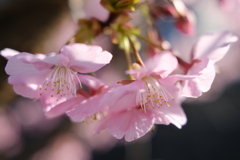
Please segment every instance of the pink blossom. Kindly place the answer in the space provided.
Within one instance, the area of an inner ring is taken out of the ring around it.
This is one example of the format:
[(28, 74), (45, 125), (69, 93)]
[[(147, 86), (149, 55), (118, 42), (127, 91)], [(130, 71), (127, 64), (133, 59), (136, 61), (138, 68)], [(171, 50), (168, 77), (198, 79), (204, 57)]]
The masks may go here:
[(89, 19), (94, 18), (102, 22), (106, 22), (109, 17), (110, 13), (100, 4), (100, 0), (71, 0), (69, 1), (69, 5), (71, 12), (71, 13), (74, 19), (77, 21), (80, 19)]
[[(62, 47), (60, 54), (52, 53), (47, 55), (39, 54), (34, 55), (32, 54), (23, 52), (15, 55), (10, 58), (5, 69), (8, 75), (10, 75), (9, 79), (9, 83), (13, 85), (15, 92), (20, 95), (30, 98), (39, 98), (47, 111), (56, 105), (64, 101), (69, 98), (76, 96), (77, 92), (77, 87), (81, 86), (81, 82), (84, 78), (83, 76), (82, 79), (78, 76), (78, 72), (83, 73), (95, 72), (96, 71), (111, 61), (112, 55), (106, 51), (102, 51), (102, 48), (98, 46), (90, 46), (83, 44), (73, 44), (67, 45)], [(8, 50), (4, 50), (0, 53), (4, 56), (7, 56), (13, 54)]]
[(11, 115), (18, 124), (20, 127), (21, 125), (22, 130), (26, 131), (35, 135), (44, 133), (49, 132), (55, 129), (57, 125), (59, 125), (62, 119), (61, 118), (51, 119), (46, 119), (46, 118), (42, 109), (42, 107), (41, 103), (37, 100), (33, 101), (32, 99), (29, 99), (21, 97), (16, 100), (15, 101), (11, 110)]
[(73, 130), (74, 134), (75, 136), (75, 134), (82, 139), (84, 139), (84, 142), (88, 144), (91, 148), (93, 150), (101, 151), (107, 151), (112, 148), (117, 144), (118, 140), (111, 135), (107, 130), (103, 131), (99, 134), (98, 135), (94, 135), (96, 127), (99, 123), (99, 120), (93, 119), (90, 119), (86, 120), (81, 123), (75, 123), (74, 126)]
[[(19, 127), (8, 114), (1, 109), (0, 112), (0, 124), (2, 128), (0, 131), (0, 152), (3, 153), (7, 151), (11, 154), (17, 153), (20, 148), (20, 144), (21, 142), (20, 139), (20, 129)], [(2, 108), (7, 106), (0, 106)]]
[(237, 11), (239, 10), (237, 9), (240, 3), (240, 0), (218, 0), (218, 2), (220, 6), (224, 11), (232, 13), (232, 12)]
[(196, 21), (196, 17), (195, 17), (194, 13), (193, 13), (190, 11), (186, 11), (185, 15), (180, 17), (175, 23), (176, 28), (183, 33), (190, 36), (194, 35), (195, 33), (196, 25), (195, 27), (196, 22), (194, 21)]
[(100, 4), (100, 0), (85, 0), (84, 3), (84, 8), (83, 8), (86, 15), (86, 18), (95, 18), (103, 22), (107, 21), (108, 18), (110, 13)]
[(188, 97), (197, 97), (201, 96), (202, 92), (207, 92), (210, 88), (213, 81), (216, 73), (214, 64), (218, 61), (222, 59), (227, 52), (229, 48), (231, 43), (237, 41), (237, 37), (233, 36), (230, 32), (224, 31), (226, 32), (221, 32), (219, 33), (206, 35), (201, 37), (198, 42), (193, 49), (191, 57), (191, 64), (187, 66), (185, 66), (185, 68), (187, 75), (195, 75), (196, 77), (197, 78), (190, 79), (185, 81), (182, 92), (182, 95)]
[(177, 66), (177, 60), (170, 52), (162, 52), (149, 59), (145, 62), (145, 66), (137, 69), (126, 72), (136, 77), (136, 80), (130, 81), (120, 81), (118, 86), (113, 87), (109, 92), (105, 94), (105, 97), (112, 97), (107, 100), (109, 105), (109, 110), (108, 114), (100, 123), (96, 131), (99, 132), (103, 129), (108, 129), (113, 136), (119, 139), (125, 136), (126, 141), (131, 141), (141, 137), (147, 133), (151, 129), (154, 124), (163, 124), (167, 125), (171, 123), (175, 125), (179, 128), (186, 123), (186, 117), (180, 106), (179, 89), (174, 84), (169, 75)]
[(91, 151), (89, 147), (82, 141), (81, 141), (75, 136), (67, 132), (67, 133), (58, 134), (58, 135), (54, 137), (51, 141), (49, 141), (47, 145), (40, 150), (33, 154), (33, 155), (31, 158), (31, 160), (67, 160), (65, 159), (73, 160), (90, 160), (91, 158)]

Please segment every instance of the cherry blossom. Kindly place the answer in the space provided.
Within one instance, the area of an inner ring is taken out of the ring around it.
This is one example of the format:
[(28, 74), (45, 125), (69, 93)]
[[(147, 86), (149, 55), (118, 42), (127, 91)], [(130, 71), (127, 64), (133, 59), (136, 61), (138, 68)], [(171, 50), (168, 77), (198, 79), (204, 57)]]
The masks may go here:
[(169, 76), (177, 66), (177, 59), (169, 52), (162, 52), (147, 60), (144, 66), (138, 69), (126, 71), (137, 79), (135, 80), (126, 80), (120, 81), (118, 86), (113, 87), (109, 92), (105, 94), (106, 100), (111, 94), (111, 99), (108, 99), (109, 109), (108, 115), (101, 121), (96, 131), (99, 132), (103, 129), (108, 129), (113, 136), (120, 139), (125, 136), (126, 141), (131, 141), (144, 135), (151, 129), (154, 124), (163, 124), (167, 125), (171, 123), (175, 125), (179, 128), (186, 123), (186, 117), (180, 105), (180, 94), (179, 89), (173, 82), (171, 76)]
[(30, 98), (40, 98), (41, 101), (46, 111), (69, 98), (76, 96), (78, 87), (81, 87), (81, 81), (85, 78), (83, 77), (79, 78), (78, 73), (85, 73), (94, 72), (110, 62), (112, 55), (106, 51), (102, 51), (102, 48), (98, 46), (90, 46), (83, 44), (70, 44), (62, 47), (60, 54), (52, 53), (46, 55), (42, 54), (38, 54), (34, 55), (26, 52), (19, 53), (9, 58), (9, 54), (10, 55), (14, 54), (8, 50), (4, 50), (0, 53), (4, 56), (8, 56), (9, 60), (6, 67), (6, 72), (10, 75), (9, 79), (9, 83), (13, 85), (15, 92), (20, 95)]
[(227, 52), (230, 46), (230, 44), (237, 41), (237, 37), (233, 36), (230, 32), (226, 31), (207, 35), (201, 37), (196, 45), (194, 46), (191, 57), (191, 64), (187, 66), (185, 66), (187, 76), (188, 75), (194, 75), (197, 77), (185, 81), (184, 86), (182, 91), (182, 95), (188, 97), (198, 97), (202, 95), (202, 92), (207, 92), (210, 88), (215, 77), (216, 73), (214, 64), (218, 61), (222, 59)]

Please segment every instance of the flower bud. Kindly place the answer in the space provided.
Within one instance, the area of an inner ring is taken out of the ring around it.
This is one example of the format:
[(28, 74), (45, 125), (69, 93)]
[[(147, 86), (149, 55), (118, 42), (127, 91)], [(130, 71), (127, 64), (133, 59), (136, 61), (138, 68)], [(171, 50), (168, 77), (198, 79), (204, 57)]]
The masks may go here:
[(188, 11), (184, 16), (180, 16), (177, 20), (175, 24), (178, 30), (182, 31), (181, 32), (190, 36), (194, 34), (195, 32), (195, 16), (192, 12)]

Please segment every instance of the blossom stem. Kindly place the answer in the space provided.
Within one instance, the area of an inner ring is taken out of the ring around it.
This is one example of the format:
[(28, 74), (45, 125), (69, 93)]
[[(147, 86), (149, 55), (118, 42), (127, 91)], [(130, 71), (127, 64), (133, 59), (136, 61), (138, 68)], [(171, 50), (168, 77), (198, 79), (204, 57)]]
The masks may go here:
[(73, 36), (73, 37), (69, 39), (66, 43), (66, 45), (68, 45), (74, 42), (75, 40), (75, 36)]
[[(127, 63), (128, 69), (131, 70), (132, 70), (132, 62), (130, 54), (128, 52), (124, 50), (125, 56)], [(130, 80), (134, 80), (134, 77), (133, 76), (129, 74), (129, 76)]]
[(162, 51), (166, 50), (160, 45), (154, 43), (150, 40), (149, 39), (138, 34), (134, 34), (135, 36), (144, 41), (157, 48), (161, 50)]
[(142, 66), (144, 66), (144, 64), (139, 54), (134, 45), (134, 44), (129, 36), (128, 37), (128, 38), (131, 48), (136, 60), (136, 64), (137, 63)]

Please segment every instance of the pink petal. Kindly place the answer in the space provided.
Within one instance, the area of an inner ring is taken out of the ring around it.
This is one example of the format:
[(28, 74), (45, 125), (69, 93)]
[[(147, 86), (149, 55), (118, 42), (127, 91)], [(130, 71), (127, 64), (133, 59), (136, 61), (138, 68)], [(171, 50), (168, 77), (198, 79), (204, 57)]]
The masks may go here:
[(182, 91), (182, 94), (181, 95), (185, 97), (191, 97), (196, 98), (202, 95), (202, 91), (199, 89), (198, 84), (194, 81), (186, 81), (184, 84)]
[(92, 76), (79, 74), (77, 75), (81, 82), (82, 83), (88, 87), (94, 89), (94, 90), (98, 90), (99, 88), (103, 86), (107, 86), (104, 82), (99, 79)]
[(26, 71), (24, 70), (29, 70), (36, 71), (36, 69), (32, 67), (34, 67), (34, 66), (30, 64), (26, 64), (24, 63), (20, 60), (18, 55), (14, 56), (8, 60), (8, 62), (5, 68), (5, 70), (8, 75), (17, 74), (20, 72), (20, 73), (24, 73)]
[(39, 90), (39, 84), (43, 81), (40, 81), (44, 79), (42, 79), (42, 75), (45, 75), (45, 73), (41, 74), (35, 74), (31, 75), (27, 74), (20, 74), (12, 76), (9, 77), (8, 82), (13, 85), (14, 91), (18, 94), (25, 97), (32, 98), (39, 98), (40, 93)]
[(200, 62), (198, 62), (194, 64), (188, 72), (189, 75), (200, 75), (197, 77), (192, 79), (185, 82), (182, 92), (182, 95), (186, 97), (196, 97), (194, 98), (201, 96), (202, 92), (207, 92), (210, 88), (215, 77), (216, 72), (215, 69), (213, 62), (206, 60), (208, 59), (204, 59)]
[(15, 50), (7, 48), (3, 49), (0, 53), (1, 55), (7, 59), (9, 59), (14, 56), (19, 54), (19, 52)]
[(81, 121), (85, 118), (94, 114), (98, 112), (105, 107), (109, 105), (109, 103), (103, 98), (107, 92), (108, 92), (109, 88), (105, 88), (101, 93), (97, 93), (88, 98), (85, 98), (85, 99), (81, 101), (77, 100), (75, 100), (76, 102), (74, 106), (72, 107), (73, 109), (68, 111), (67, 114), (73, 121)]
[(30, 68), (29, 68), (25, 70), (23, 70), (20, 72), (16, 74), (10, 75), (8, 81), (10, 84), (15, 85), (19, 84), (34, 85), (38, 86), (41, 85), (45, 78), (48, 74), (50, 71), (51, 70), (38, 71), (34, 70), (34, 67)]
[(84, 100), (86, 99), (83, 96), (79, 95), (79, 96), (72, 98), (69, 99), (59, 104), (58, 104), (55, 106), (46, 111), (45, 115), (50, 118), (56, 117), (61, 115), (65, 113), (69, 110), (70, 110), (78, 105)]
[[(8, 80), (10, 84), (11, 84), (14, 86), (14, 90), (19, 94), (23, 96), (25, 96), (29, 98), (38, 98), (39, 96), (38, 88), (41, 83), (43, 82), (44, 78), (48, 75), (49, 71), (50, 70), (39, 71), (33, 66), (35, 65), (23, 63), (20, 59), (19, 61), (19, 57), (22, 53), (19, 54), (10, 58), (7, 64), (5, 69), (6, 71), (10, 76)], [(28, 91), (28, 93), (24, 93), (27, 91)]]
[(13, 88), (16, 94), (17, 93), (19, 95), (29, 98), (39, 98), (39, 91), (38, 91), (36, 86), (34, 85), (16, 84), (18, 85), (14, 85)]
[[(109, 91), (102, 97), (101, 103), (108, 104), (110, 106), (112, 106), (119, 102), (119, 98), (120, 99), (124, 97), (129, 94), (134, 95), (135, 95), (136, 92), (141, 89), (145, 89), (144, 83), (141, 81), (135, 81), (133, 82), (125, 85), (119, 84), (109, 87)], [(135, 100), (134, 98), (133, 102)], [(112, 98), (109, 98), (110, 97)]]
[(167, 76), (175, 70), (178, 64), (176, 57), (171, 54), (173, 53), (167, 52), (162, 52), (148, 59), (147, 60), (144, 64), (146, 65), (140, 69), (126, 71), (128, 72), (125, 73), (133, 75), (136, 79), (140, 79), (145, 76), (152, 75), (150, 74), (155, 74), (159, 75), (163, 78), (167, 77)]
[(193, 52), (192, 59), (200, 59), (204, 57), (207, 57), (214, 62), (216, 62), (223, 58), (229, 48), (231, 43), (236, 42), (238, 38), (237, 37), (232, 35), (233, 34), (227, 31), (222, 31), (224, 32), (218, 32), (220, 33), (206, 35), (201, 37), (195, 46)]
[(101, 123), (97, 129), (97, 133), (104, 129), (108, 129), (111, 134), (118, 139), (124, 138), (122, 137), (125, 136), (125, 140), (129, 142), (141, 137), (147, 133), (151, 128), (153, 125), (153, 115), (151, 114), (146, 114), (140, 110), (138, 109), (133, 109), (129, 110), (124, 110), (120, 112), (110, 113), (110, 115), (105, 119)]
[[(42, 62), (44, 64), (42, 65), (47, 64), (50, 66), (68, 66), (70, 61), (69, 58), (60, 54), (51, 53), (49, 54), (42, 60), (38, 61), (39, 64), (40, 62), (39, 66)], [(37, 60), (36, 61), (34, 64), (36, 64)]]
[(69, 62), (69, 58), (60, 54), (51, 53), (47, 55), (41, 54), (37, 54), (35, 55), (27, 53), (22, 53), (19, 55), (19, 59), (23, 61), (25, 63), (33, 64), (38, 70), (41, 70), (48, 69), (54, 66), (68, 66)]
[(155, 116), (154, 115), (155, 119), (154, 123), (156, 124), (160, 124), (169, 125), (171, 123), (169, 119), (164, 113), (159, 111), (159, 112), (154, 111), (156, 112), (154, 112)]
[[(161, 86), (161, 91), (165, 93), (165, 101), (172, 101), (172, 99), (178, 99), (179, 95), (180, 97), (180, 92), (178, 87), (173, 84), (167, 84), (166, 82), (167, 78), (165, 79), (158, 79), (158, 81)], [(163, 82), (165, 83), (162, 83)]]
[(67, 45), (62, 48), (61, 53), (70, 59), (69, 67), (79, 72), (84, 73), (94, 72), (110, 62), (110, 61), (112, 58), (112, 54), (106, 51), (102, 51), (102, 48), (98, 46), (90, 46), (83, 44), (70, 44), (72, 45)]
[(162, 78), (158, 79), (159, 83), (166, 85), (173, 85), (177, 83), (179, 81), (190, 80), (195, 78), (199, 76), (197, 74), (195, 75), (171, 75), (165, 78)]
[[(168, 107), (164, 106), (159, 109), (167, 118), (169, 121), (170, 122), (179, 128), (180, 128), (184, 125), (186, 124), (187, 120), (186, 116), (182, 108), (181, 107), (179, 102), (176, 101), (178, 100), (173, 100), (175, 101), (170, 101), (169, 103), (170, 107)], [(167, 120), (166, 120), (162, 122), (161, 121), (157, 121), (154, 123), (161, 124), (166, 124)], [(165, 118), (164, 116), (163, 119)], [(156, 112), (155, 113), (156, 115)]]
[[(52, 109), (59, 104), (60, 104), (68, 100), (69, 99), (73, 98), (75, 96), (72, 94), (68, 93), (68, 90), (64, 90), (59, 93), (58, 92), (58, 86), (53, 87), (52, 85), (44, 85), (46, 86), (41, 86), (41, 90), (40, 95), (41, 93), (40, 100), (41, 102), (43, 107), (44, 107), (45, 112), (49, 112)], [(53, 113), (54, 115), (54, 110)], [(50, 117), (50, 112), (49, 115)]]
[(85, 12), (86, 16), (87, 19), (94, 18), (95, 18), (103, 22), (104, 22), (108, 19), (109, 15), (109, 12), (100, 4), (100, 0), (86, 0), (88, 1), (84, 1), (84, 8), (83, 8)]
[(178, 64), (176, 57), (170, 52), (162, 52), (158, 54), (157, 54), (153, 57), (149, 59), (145, 62), (145, 66), (149, 72), (155, 73), (159, 75), (163, 78), (167, 77), (167, 76), (175, 70)]
[(109, 109), (111, 110), (109, 111), (115, 112), (119, 112), (117, 111), (123, 110), (129, 108), (136, 107), (136, 92), (134, 92), (132, 93), (124, 94), (124, 96), (117, 100), (116, 101)]
[(101, 95), (96, 95), (94, 96), (89, 98), (82, 101), (78, 100), (78, 103), (76, 103), (73, 109), (68, 111), (67, 114), (71, 119), (73, 121), (77, 122), (81, 121), (85, 118), (94, 114), (100, 111), (105, 106), (100, 103)]

